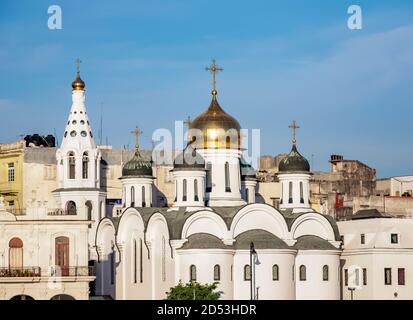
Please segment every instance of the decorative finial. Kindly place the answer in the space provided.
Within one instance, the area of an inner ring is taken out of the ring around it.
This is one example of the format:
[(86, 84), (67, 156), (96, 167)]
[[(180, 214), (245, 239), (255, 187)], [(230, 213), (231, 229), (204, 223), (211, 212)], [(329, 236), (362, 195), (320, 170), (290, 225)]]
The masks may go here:
[(300, 128), (301, 127), (297, 125), (295, 120), (293, 120), (292, 124), (288, 127), (291, 128), (293, 131), (293, 141), (292, 139), (293, 145), (296, 145), (296, 129)]
[(216, 84), (216, 72), (221, 71), (225, 70), (224, 69), (217, 66), (216, 63), (216, 61), (213, 57), (212, 62), (212, 63), (210, 67), (206, 67), (206, 70), (211, 72), (213, 76), (213, 87), (212, 92), (211, 92), (213, 96), (215, 96), (217, 95)]
[(139, 135), (143, 134), (143, 131), (140, 131), (138, 127), (136, 127), (135, 130), (131, 131), (131, 133), (135, 135), (136, 142), (135, 147), (137, 152), (139, 149)]
[(76, 79), (72, 82), (72, 86), (73, 90), (84, 90), (85, 86), (85, 85), (84, 81), (80, 78), (80, 63), (82, 62), (78, 57), (75, 61), (77, 68), (77, 74)]

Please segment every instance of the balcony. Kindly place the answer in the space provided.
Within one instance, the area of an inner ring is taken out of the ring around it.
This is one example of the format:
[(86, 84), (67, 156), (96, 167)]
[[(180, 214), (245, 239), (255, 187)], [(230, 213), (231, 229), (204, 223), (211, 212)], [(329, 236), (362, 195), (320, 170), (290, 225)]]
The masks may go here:
[(0, 278), (6, 278), (25, 277), (40, 277), (41, 275), (41, 268), (39, 267), (24, 267), (22, 268), (0, 268)]
[(48, 216), (73, 216), (77, 214), (77, 211), (75, 210), (67, 210), (59, 208), (55, 209), (49, 209), (47, 213)]
[(62, 267), (56, 266), (51, 268), (50, 276), (61, 277), (82, 277), (95, 276), (96, 274), (95, 269), (96, 268), (92, 266), (70, 267)]

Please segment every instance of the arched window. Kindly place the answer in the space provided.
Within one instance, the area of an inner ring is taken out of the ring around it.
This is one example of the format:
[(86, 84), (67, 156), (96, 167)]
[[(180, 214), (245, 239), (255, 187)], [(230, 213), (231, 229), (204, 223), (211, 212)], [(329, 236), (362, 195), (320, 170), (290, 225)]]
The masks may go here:
[(328, 281), (329, 279), (329, 269), (328, 265), (324, 265), (323, 268), (323, 281)]
[(220, 267), (218, 264), (214, 266), (214, 281), (220, 281)]
[(229, 164), (227, 161), (225, 164), (225, 192), (231, 192), (230, 183), (230, 179)]
[(19, 268), (23, 268), (23, 243), (21, 239), (16, 237), (13, 237), (9, 242), (9, 267), (10, 269)]
[(187, 180), (185, 179), (183, 179), (183, 196), (182, 201), (187, 201)]
[(289, 201), (287, 202), (292, 203), (293, 201), (293, 183), (291, 180), (289, 183)]
[(231, 140), (230, 136), (227, 136), (226, 139), (226, 149), (229, 149), (231, 146)]
[(76, 165), (76, 160), (75, 155), (73, 152), (69, 152), (68, 157), (68, 173), (69, 179), (75, 179)]
[[(87, 218), (90, 222), (92, 219), (92, 203), (89, 201), (88, 200), (85, 204), (85, 205), (87, 209)], [(89, 228), (91, 228), (91, 224), (89, 224)]]
[(276, 265), (273, 265), (272, 270), (272, 277), (273, 281), (279, 281), (279, 269), (278, 265), (274, 264)]
[(301, 265), (299, 269), (299, 277), (300, 281), (306, 281), (306, 267), (303, 265)]
[(195, 282), (196, 280), (196, 267), (195, 265), (191, 265), (190, 268), (190, 280), (191, 282)]
[(198, 188), (198, 181), (196, 178), (194, 181), (194, 201), (199, 201)]
[(208, 161), (207, 166), (206, 184), (206, 192), (211, 192), (212, 190), (212, 163)]
[(251, 269), (250, 265), (245, 265), (244, 268), (244, 281), (251, 281)]
[(303, 190), (303, 182), (300, 181), (300, 203), (304, 203)]
[(145, 194), (145, 186), (142, 186), (142, 191), (141, 189), (142, 195), (142, 207), (146, 207)]
[(76, 203), (73, 201), (68, 201), (66, 205), (66, 214), (69, 215), (75, 215), (77, 214)]
[(113, 285), (115, 281), (115, 254), (116, 253), (112, 252), (109, 254), (110, 258), (110, 272), (111, 284)]
[(131, 188), (131, 193), (130, 200), (131, 198), (130, 206), (133, 207), (135, 206), (135, 189), (133, 185)]
[(135, 238), (133, 241), (133, 283), (137, 283), (137, 267), (138, 269), (137, 262), (138, 257), (137, 246), (137, 242)]
[(89, 159), (87, 152), (84, 152), (82, 159), (82, 178), (84, 179), (88, 179), (88, 175)]
[(245, 199), (248, 204), (249, 202), (249, 190), (247, 187), (245, 190)]

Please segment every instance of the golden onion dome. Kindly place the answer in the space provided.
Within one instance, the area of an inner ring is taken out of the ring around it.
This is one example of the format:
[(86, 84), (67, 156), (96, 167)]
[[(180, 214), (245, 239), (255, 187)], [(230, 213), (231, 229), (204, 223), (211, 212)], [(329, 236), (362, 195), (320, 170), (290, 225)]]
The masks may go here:
[(76, 79), (72, 82), (72, 86), (73, 90), (84, 90), (85, 86), (85, 82), (80, 78), (80, 74), (78, 71)]
[(224, 111), (219, 104), (216, 97), (216, 91), (212, 91), (212, 100), (208, 109), (189, 123), (189, 133), (194, 147), (199, 149), (218, 148), (223, 148), (240, 149), (241, 140), (240, 137), (240, 130), (241, 128), (239, 122), (233, 117)]

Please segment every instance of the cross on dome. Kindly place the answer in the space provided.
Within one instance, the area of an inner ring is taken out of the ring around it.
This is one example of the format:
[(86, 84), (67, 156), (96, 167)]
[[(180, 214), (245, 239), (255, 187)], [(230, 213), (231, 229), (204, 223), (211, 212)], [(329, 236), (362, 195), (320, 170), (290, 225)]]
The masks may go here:
[(216, 73), (219, 71), (223, 71), (224, 69), (216, 65), (216, 61), (213, 57), (211, 66), (207, 67), (206, 68), (207, 71), (211, 71), (213, 78), (213, 88), (212, 92), (211, 92), (213, 96), (215, 96), (217, 95), (216, 84)]
[(293, 120), (292, 124), (288, 127), (291, 128), (293, 131), (293, 141), (292, 139), (293, 145), (296, 145), (296, 129), (300, 128), (301, 127), (297, 125), (295, 120)]

